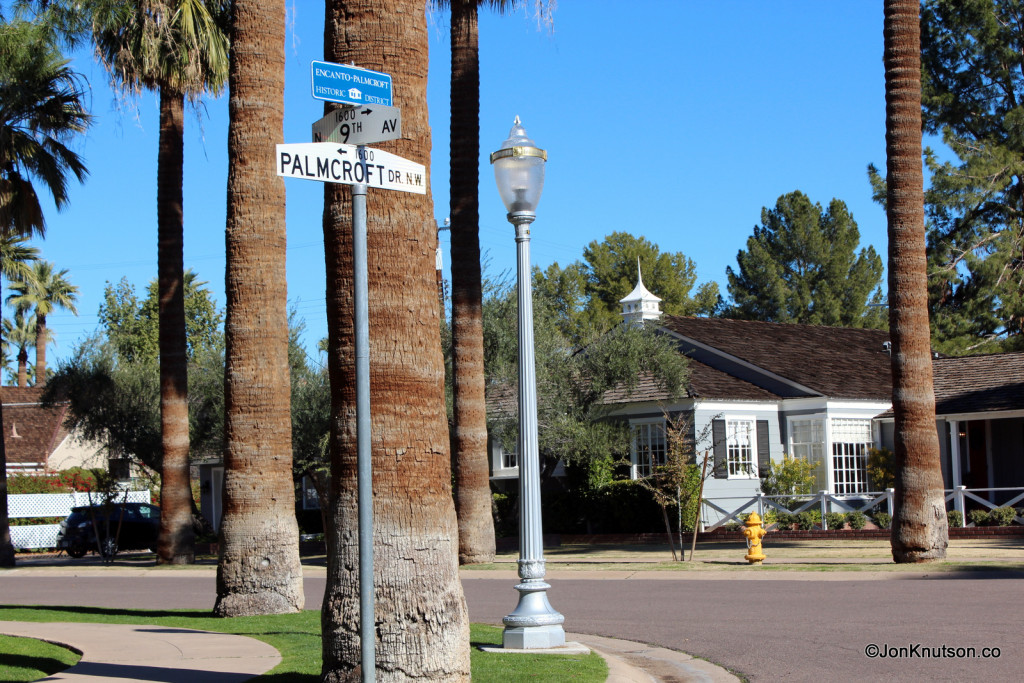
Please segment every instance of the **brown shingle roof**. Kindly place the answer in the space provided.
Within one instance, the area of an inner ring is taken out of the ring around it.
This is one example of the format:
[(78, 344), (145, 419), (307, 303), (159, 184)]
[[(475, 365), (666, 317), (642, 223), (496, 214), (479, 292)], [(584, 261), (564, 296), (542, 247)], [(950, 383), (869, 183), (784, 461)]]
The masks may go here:
[(1024, 352), (952, 358), (942, 358), (933, 360), (933, 369), (936, 400), (936, 413), (949, 414), (1024, 409)]
[(887, 400), (891, 397), (890, 357), (883, 344), (889, 340), (888, 331), (789, 324), (709, 318), (667, 316), (662, 317), (661, 326), (677, 334), (710, 347), (807, 388), (826, 397)]
[(67, 406), (57, 406), (53, 408), (43, 408), (39, 402), (43, 389), (39, 387), (0, 387), (0, 398), (3, 404), (3, 431), (6, 459), (9, 464), (46, 463), (49, 456), (67, 435), (67, 431), (62, 427)]
[[(689, 364), (690, 375), (684, 396), (690, 398), (703, 398), (749, 400), (775, 400), (779, 398), (777, 394), (734, 376), (711, 367), (694, 359), (690, 359)], [(669, 398), (666, 391), (662, 389), (650, 375), (642, 375), (632, 391), (628, 396), (622, 386), (605, 393), (604, 402), (611, 404), (650, 401), (663, 401)]]

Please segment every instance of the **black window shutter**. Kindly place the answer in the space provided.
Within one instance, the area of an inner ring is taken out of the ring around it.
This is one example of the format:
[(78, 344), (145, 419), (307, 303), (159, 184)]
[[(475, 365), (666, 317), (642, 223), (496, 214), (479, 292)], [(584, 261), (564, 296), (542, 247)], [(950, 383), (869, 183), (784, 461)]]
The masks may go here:
[(716, 419), (712, 421), (712, 431), (714, 455), (714, 478), (728, 478), (727, 450), (725, 420), (720, 419)]
[(757, 460), (759, 476), (762, 479), (768, 476), (770, 463), (769, 421), (756, 421), (757, 439), (757, 447), (758, 453)]

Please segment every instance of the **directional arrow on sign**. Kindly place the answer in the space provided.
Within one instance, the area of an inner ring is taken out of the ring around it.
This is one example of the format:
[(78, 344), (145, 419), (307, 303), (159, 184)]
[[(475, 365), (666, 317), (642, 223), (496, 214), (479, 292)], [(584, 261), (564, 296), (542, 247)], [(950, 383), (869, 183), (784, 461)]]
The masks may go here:
[(365, 184), (370, 187), (422, 194), (426, 193), (426, 170), (423, 165), (384, 151), (347, 144), (323, 142), (276, 144), (277, 175), (317, 181), (352, 185)]
[(401, 138), (401, 114), (399, 108), (380, 105), (372, 105), (353, 108), (345, 108), (334, 111), (312, 124), (312, 142), (335, 142), (355, 145), (370, 144)]

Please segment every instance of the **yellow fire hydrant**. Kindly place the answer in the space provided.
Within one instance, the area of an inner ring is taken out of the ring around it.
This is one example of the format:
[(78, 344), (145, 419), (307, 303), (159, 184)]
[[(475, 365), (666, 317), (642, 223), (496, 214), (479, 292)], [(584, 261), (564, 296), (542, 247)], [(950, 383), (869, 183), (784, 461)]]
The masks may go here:
[(762, 551), (762, 539), (767, 533), (762, 525), (762, 521), (757, 512), (752, 512), (748, 517), (745, 523), (746, 527), (743, 530), (743, 534), (746, 538), (748, 550), (745, 559), (751, 564), (760, 565), (766, 557)]

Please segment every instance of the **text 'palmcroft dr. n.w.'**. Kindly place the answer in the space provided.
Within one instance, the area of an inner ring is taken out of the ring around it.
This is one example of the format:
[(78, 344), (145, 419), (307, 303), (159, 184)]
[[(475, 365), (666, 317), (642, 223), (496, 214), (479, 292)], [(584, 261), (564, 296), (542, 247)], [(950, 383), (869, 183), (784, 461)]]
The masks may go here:
[(361, 184), (371, 187), (421, 194), (426, 194), (426, 166), (381, 150), (329, 142), (276, 144), (277, 160), (277, 175), (317, 181), (352, 185)]

